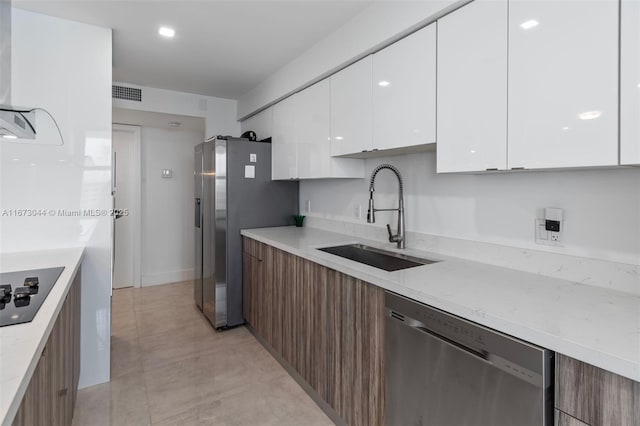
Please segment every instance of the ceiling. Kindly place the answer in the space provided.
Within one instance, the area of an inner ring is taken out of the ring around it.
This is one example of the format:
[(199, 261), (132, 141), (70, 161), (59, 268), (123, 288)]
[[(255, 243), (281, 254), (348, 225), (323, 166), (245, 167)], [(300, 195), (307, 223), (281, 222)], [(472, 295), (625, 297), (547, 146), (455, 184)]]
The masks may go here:
[[(234, 0), (183, 1), (145, 0), (121, 1), (56, 1), (13, 0), (12, 6), (45, 14), (113, 29), (113, 81), (226, 98), (236, 99), (339, 27), (370, 4), (372, 0), (319, 1), (315, 0), (259, 1)], [(156, 34), (160, 25), (172, 26), (176, 31), (175, 39), (165, 39)]]

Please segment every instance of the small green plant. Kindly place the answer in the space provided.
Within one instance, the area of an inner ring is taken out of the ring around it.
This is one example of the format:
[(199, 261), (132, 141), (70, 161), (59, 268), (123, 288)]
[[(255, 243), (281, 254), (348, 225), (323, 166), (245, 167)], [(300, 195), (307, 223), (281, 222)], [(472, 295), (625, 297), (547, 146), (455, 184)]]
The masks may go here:
[(293, 215), (293, 217), (295, 221), (295, 226), (297, 227), (301, 227), (303, 226), (303, 222), (305, 218), (305, 216), (303, 215)]

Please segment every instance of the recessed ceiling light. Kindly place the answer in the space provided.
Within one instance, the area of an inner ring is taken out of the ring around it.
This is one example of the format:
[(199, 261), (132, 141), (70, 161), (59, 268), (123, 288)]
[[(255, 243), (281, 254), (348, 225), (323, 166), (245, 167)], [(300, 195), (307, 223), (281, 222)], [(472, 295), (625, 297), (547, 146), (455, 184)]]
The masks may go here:
[(582, 120), (589, 120), (598, 118), (602, 115), (602, 111), (589, 111), (578, 114), (578, 118)]
[(164, 37), (169, 38), (173, 38), (175, 35), (175, 30), (172, 28), (164, 26), (161, 26), (158, 30), (158, 34)]
[(569, 127), (568, 126), (564, 126), (563, 128), (562, 126), (562, 130), (566, 130), (564, 131), (569, 130)]
[(343, 137), (341, 136), (336, 136), (335, 139), (338, 140), (343, 140)]
[(380, 81), (379, 80), (378, 85), (382, 87), (386, 87), (390, 85), (390, 82), (386, 81)]
[(520, 27), (526, 30), (533, 28), (539, 25), (539, 22), (533, 19), (523, 22), (520, 26), (522, 26)]
[(17, 139), (17, 136), (15, 135), (10, 134), (9, 134), (2, 135), (3, 138), (8, 139)]

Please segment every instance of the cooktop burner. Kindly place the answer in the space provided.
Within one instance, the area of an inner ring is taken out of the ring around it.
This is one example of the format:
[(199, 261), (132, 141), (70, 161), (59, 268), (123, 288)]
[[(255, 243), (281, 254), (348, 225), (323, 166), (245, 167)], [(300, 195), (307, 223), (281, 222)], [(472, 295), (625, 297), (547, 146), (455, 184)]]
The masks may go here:
[(49, 268), (34, 270), (0, 273), (0, 327), (22, 323), (31, 322), (37, 313), (42, 304), (64, 269), (64, 267)]

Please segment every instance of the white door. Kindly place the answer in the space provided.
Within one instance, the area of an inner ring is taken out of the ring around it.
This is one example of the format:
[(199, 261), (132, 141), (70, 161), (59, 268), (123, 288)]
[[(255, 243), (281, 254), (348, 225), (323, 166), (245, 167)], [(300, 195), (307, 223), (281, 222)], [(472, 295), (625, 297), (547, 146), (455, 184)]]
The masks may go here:
[(125, 213), (116, 218), (114, 228), (114, 267), (112, 288), (134, 287), (135, 279), (134, 271), (135, 241), (134, 234), (135, 200), (135, 151), (136, 143), (139, 143), (139, 128), (131, 126), (114, 126), (112, 136), (114, 187), (114, 205), (116, 212)]
[(618, 48), (619, 28), (618, 1), (541, 1), (509, 0), (508, 167), (529, 169), (565, 167), (609, 166), (618, 164)]
[(388, 149), (436, 143), (436, 24), (432, 24), (383, 49), (373, 55), (373, 149)]
[(496, 170), (505, 170), (507, 161), (507, 42), (508, 9), (507, 0), (477, 0), (438, 20), (438, 58), (437, 169), (439, 173)]

